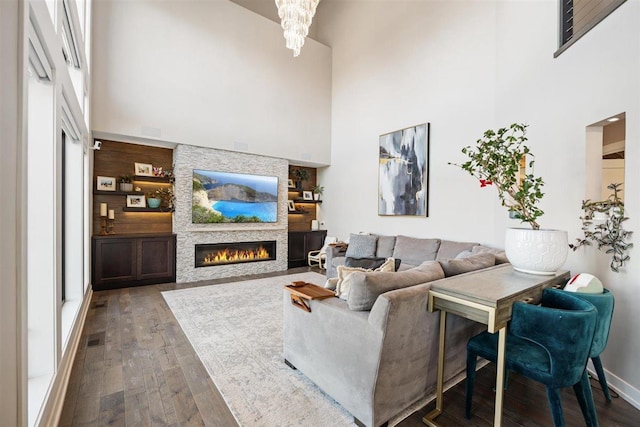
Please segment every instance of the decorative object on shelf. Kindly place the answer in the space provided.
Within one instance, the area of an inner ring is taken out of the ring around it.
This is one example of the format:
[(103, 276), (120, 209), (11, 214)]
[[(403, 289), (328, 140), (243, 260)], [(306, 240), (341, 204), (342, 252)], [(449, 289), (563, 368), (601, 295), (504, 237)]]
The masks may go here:
[(165, 175), (163, 169), (163, 167), (153, 167), (153, 176), (160, 177), (164, 177)]
[(513, 217), (529, 224), (532, 229), (510, 228), (506, 231), (505, 250), (508, 259), (516, 270), (534, 274), (553, 274), (565, 262), (567, 254), (567, 232), (562, 230), (541, 230), (536, 220), (545, 213), (536, 206), (543, 196), (542, 189), (544, 183), (542, 178), (533, 176), (534, 159), (527, 162), (527, 158), (534, 158), (529, 148), (524, 144), (527, 140), (526, 131), (528, 125), (515, 123), (505, 128), (485, 131), (483, 137), (478, 140), (475, 147), (469, 146), (463, 148), (462, 152), (470, 159), (462, 164), (448, 163), (459, 167), (478, 179), (481, 187), (495, 186), (502, 205), (508, 208)]
[(385, 216), (396, 216), (403, 215), (428, 217), (428, 170), (429, 136), (429, 123), (425, 123), (379, 136), (379, 180), (378, 215)]
[(287, 48), (293, 50), (293, 56), (296, 57), (300, 54), (301, 49), (304, 44), (310, 26), (318, 4), (320, 0), (276, 0), (275, 2), (278, 10), (278, 14), (281, 20), (281, 25), (284, 31), (284, 36)]
[(97, 176), (97, 190), (104, 191), (116, 191), (116, 178), (114, 177)]
[(161, 204), (162, 200), (159, 198), (153, 197), (154, 195), (153, 193), (149, 193), (147, 196), (146, 201), (148, 207), (151, 208), (159, 208)]
[(612, 183), (606, 187), (614, 192), (607, 200), (598, 201), (584, 200), (581, 205), (585, 215), (580, 217), (584, 238), (576, 239), (576, 243), (568, 245), (574, 251), (583, 246), (589, 246), (593, 243), (597, 244), (597, 249), (611, 255), (610, 269), (616, 273), (630, 258), (627, 253), (628, 249), (632, 248), (633, 244), (626, 241), (634, 232), (625, 230), (622, 223), (628, 219), (625, 215), (624, 208), (624, 202), (620, 198), (618, 194), (621, 190), (622, 183)]
[(287, 183), (288, 188), (295, 188), (295, 185), (293, 180), (288, 178)]
[(106, 234), (115, 234), (114, 228), (115, 214), (115, 210), (109, 208), (108, 212), (107, 225), (106, 230)]
[(138, 186), (136, 186), (135, 189), (136, 192), (138, 192), (142, 191), (140, 187)]
[(107, 203), (100, 203), (100, 212), (99, 210), (101, 226), (100, 235), (106, 235), (108, 234), (107, 227), (107, 216), (108, 214)]
[(175, 203), (175, 198), (174, 191), (172, 186), (168, 187), (160, 188), (155, 191), (156, 198), (159, 198), (161, 201), (161, 207), (166, 210), (173, 211)]
[(123, 175), (118, 177), (119, 187), (120, 185), (120, 191), (128, 192), (133, 190), (133, 186), (132, 182), (133, 178), (132, 175)]
[(314, 200), (318, 201), (320, 200), (324, 190), (324, 187), (320, 185), (317, 185), (312, 188), (314, 199)]
[(146, 200), (144, 195), (127, 195), (126, 198), (126, 205), (127, 207), (138, 208), (145, 208), (146, 206)]
[(294, 212), (296, 211), (296, 207), (294, 201), (292, 200), (288, 200), (288, 211), (290, 212)]
[(316, 231), (319, 230), (319, 224), (318, 220), (314, 220), (316, 219), (312, 220), (311, 221), (311, 229), (312, 231)]
[(314, 200), (313, 195), (314, 194), (310, 191), (303, 191), (303, 200), (311, 201)]
[(302, 189), (303, 183), (303, 182), (307, 181), (310, 177), (310, 174), (308, 170), (304, 168), (297, 168), (292, 170), (292, 173), (296, 181), (296, 187), (294, 188)]
[(151, 164), (137, 163), (138, 162), (134, 163), (135, 169), (135, 175), (144, 176), (154, 176), (153, 171), (153, 167)]

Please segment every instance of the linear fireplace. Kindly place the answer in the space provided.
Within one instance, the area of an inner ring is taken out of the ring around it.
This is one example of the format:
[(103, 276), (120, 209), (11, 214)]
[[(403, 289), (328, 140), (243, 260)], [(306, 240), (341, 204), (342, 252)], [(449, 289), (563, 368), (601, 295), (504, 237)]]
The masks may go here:
[(256, 241), (254, 242), (234, 242), (230, 243), (198, 244), (195, 245), (195, 268), (242, 263), (276, 260), (276, 241)]

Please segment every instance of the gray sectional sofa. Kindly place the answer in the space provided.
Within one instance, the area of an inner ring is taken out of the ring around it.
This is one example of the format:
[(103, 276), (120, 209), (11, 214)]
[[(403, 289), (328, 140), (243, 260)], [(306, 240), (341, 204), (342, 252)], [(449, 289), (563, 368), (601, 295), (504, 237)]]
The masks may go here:
[[(435, 393), (438, 349), (439, 314), (427, 312), (428, 292), (434, 280), (447, 280), (445, 272), (452, 274), (478, 274), (474, 270), (493, 267), (496, 256), (475, 243), (443, 241), (439, 239), (416, 239), (404, 236), (377, 236), (374, 255), (403, 257), (398, 272), (355, 271), (350, 277), (349, 297), (310, 301), (310, 314), (289, 303), (289, 293), (284, 291), (284, 358), (289, 365), (298, 369), (347, 410), (362, 424), (368, 426), (381, 426)], [(450, 381), (464, 372), (467, 340), (484, 329), (483, 325), (452, 315), (447, 318), (447, 336), (445, 381)], [(333, 253), (328, 257), (327, 266), (328, 276), (335, 276), (337, 266), (343, 264), (340, 254)], [(455, 259), (461, 254), (467, 258)]]

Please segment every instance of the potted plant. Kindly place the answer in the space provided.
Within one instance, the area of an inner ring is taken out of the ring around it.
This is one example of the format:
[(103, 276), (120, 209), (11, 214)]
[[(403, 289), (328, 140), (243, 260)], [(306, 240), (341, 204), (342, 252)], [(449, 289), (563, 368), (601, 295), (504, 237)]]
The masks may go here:
[(314, 195), (314, 200), (318, 201), (320, 200), (324, 190), (324, 187), (320, 185), (317, 185), (312, 188), (312, 191)]
[(303, 168), (297, 168), (292, 170), (292, 173), (296, 181), (296, 188), (301, 189), (303, 188), (302, 183), (307, 180), (309, 179), (310, 175), (309, 171), (307, 169)]
[(534, 157), (529, 148), (525, 145), (527, 125), (515, 123), (505, 128), (485, 131), (483, 137), (478, 140), (475, 147), (467, 146), (461, 150), (469, 159), (461, 164), (449, 163), (461, 168), (479, 180), (481, 187), (495, 186), (502, 205), (506, 207), (512, 217), (530, 225), (531, 229), (517, 228), (509, 228), (506, 233), (505, 248), (508, 259), (516, 270), (536, 274), (553, 274), (566, 260), (568, 245), (566, 231), (556, 230), (541, 230), (537, 220), (544, 212), (537, 206), (543, 196), (542, 189), (544, 182), (542, 178), (533, 176)]
[(172, 185), (169, 187), (160, 188), (155, 191), (156, 197), (161, 200), (161, 206), (163, 210), (169, 211), (173, 211), (175, 201), (175, 197)]
[(151, 208), (159, 208), (161, 204), (162, 200), (159, 196), (158, 191), (160, 191), (160, 189), (150, 192), (148, 192), (146, 196), (146, 202), (148, 207)]
[(118, 177), (118, 181), (120, 186), (120, 190), (124, 192), (129, 192), (133, 191), (133, 182), (132, 184), (133, 179), (132, 175), (123, 175)]
[(608, 199), (601, 201), (584, 200), (581, 205), (585, 215), (580, 217), (582, 223), (583, 239), (576, 239), (576, 243), (568, 245), (574, 251), (583, 246), (589, 246), (593, 243), (597, 244), (597, 249), (602, 250), (611, 255), (610, 269), (616, 273), (630, 258), (626, 251), (634, 246), (625, 240), (634, 232), (624, 230), (622, 223), (628, 219), (625, 215), (624, 208), (624, 202), (620, 199), (619, 194), (621, 183), (612, 183), (606, 187), (614, 192)]

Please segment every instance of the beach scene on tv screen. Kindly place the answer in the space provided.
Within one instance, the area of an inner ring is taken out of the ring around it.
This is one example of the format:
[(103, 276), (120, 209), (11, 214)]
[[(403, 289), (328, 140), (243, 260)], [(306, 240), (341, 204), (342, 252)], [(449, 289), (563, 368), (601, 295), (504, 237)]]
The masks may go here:
[(193, 190), (192, 223), (212, 223), (277, 222), (278, 182), (278, 177), (202, 170), (193, 170)]

